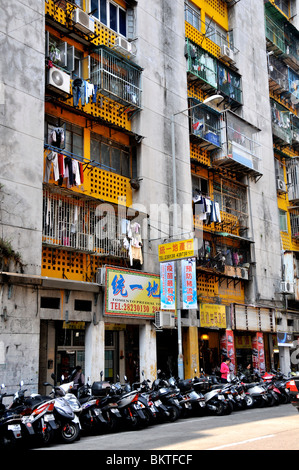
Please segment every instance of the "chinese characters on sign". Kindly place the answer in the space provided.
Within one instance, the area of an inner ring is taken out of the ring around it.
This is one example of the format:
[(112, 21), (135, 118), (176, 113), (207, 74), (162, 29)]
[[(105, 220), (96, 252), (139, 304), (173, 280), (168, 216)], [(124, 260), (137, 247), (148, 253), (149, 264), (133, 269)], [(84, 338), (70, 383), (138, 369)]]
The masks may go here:
[(174, 262), (168, 262), (166, 263), (160, 263), (160, 280), (161, 286), (160, 285), (161, 292), (160, 290), (161, 298), (161, 310), (175, 310), (175, 273)]
[(200, 325), (203, 329), (204, 327), (209, 328), (215, 328), (226, 329), (226, 310), (224, 305), (208, 304), (200, 304)]
[(148, 318), (153, 318), (155, 314), (160, 308), (160, 280), (159, 275), (150, 274), (146, 273), (118, 268), (106, 267), (106, 274), (105, 310), (105, 314), (129, 317)]
[(183, 309), (197, 309), (197, 296), (196, 273), (196, 261), (194, 257), (189, 259), (185, 259), (181, 260), (182, 274), (182, 291)]
[(194, 250), (194, 239), (189, 239), (187, 240), (183, 240), (175, 242), (159, 245), (158, 249), (159, 257), (159, 262), (163, 262), (168, 261), (192, 257), (195, 255)]

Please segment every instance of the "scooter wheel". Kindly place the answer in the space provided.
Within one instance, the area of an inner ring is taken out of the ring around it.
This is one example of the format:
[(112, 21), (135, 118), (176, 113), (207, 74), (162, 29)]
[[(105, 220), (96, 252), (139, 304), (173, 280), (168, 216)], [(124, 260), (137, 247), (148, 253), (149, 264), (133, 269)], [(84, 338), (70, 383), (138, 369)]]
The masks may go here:
[(217, 416), (221, 416), (225, 414), (226, 414), (229, 409), (230, 408), (226, 407), (224, 403), (220, 402), (218, 403), (216, 403), (215, 406), (216, 408), (215, 413)]
[(61, 440), (65, 443), (71, 443), (75, 441), (79, 436), (79, 426), (75, 423), (70, 422), (72, 423), (64, 423), (61, 428)]
[(168, 408), (169, 413), (169, 417), (168, 418), (170, 422), (174, 422), (175, 421), (179, 418), (180, 414), (178, 409), (174, 406), (172, 406)]
[(247, 408), (252, 408), (254, 405), (254, 400), (250, 395), (246, 395), (246, 398), (245, 399)]

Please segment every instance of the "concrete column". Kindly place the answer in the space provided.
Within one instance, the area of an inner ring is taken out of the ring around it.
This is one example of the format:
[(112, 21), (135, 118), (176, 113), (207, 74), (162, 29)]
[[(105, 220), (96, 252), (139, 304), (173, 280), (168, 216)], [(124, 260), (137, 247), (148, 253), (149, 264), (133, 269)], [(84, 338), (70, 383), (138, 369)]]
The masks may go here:
[(140, 377), (142, 380), (141, 372), (144, 371), (145, 379), (152, 381), (156, 379), (157, 361), (156, 336), (156, 331), (152, 329), (150, 322), (143, 325), (139, 325), (139, 340), (140, 362)]
[(89, 376), (89, 382), (92, 383), (93, 381), (100, 380), (100, 372), (103, 371), (104, 373), (105, 359), (105, 325), (104, 321), (100, 321), (95, 325), (90, 322), (86, 328), (85, 343), (85, 372), (86, 380)]
[(190, 378), (194, 376), (194, 369), (197, 369), (197, 372), (199, 372), (199, 357), (198, 334), (198, 328), (195, 326), (189, 326), (184, 333), (184, 365), (185, 375), (184, 373), (185, 378)]
[(287, 376), (291, 370), (290, 347), (279, 347), (279, 355), (280, 365), (280, 369), (283, 374)]

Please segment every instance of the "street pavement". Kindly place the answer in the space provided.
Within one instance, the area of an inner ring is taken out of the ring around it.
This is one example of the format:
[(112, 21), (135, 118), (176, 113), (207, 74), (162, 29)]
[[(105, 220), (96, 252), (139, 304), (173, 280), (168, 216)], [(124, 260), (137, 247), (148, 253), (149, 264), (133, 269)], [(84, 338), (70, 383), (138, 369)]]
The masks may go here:
[[(125, 431), (112, 434), (105, 434), (94, 436), (86, 436), (71, 444), (56, 444), (41, 450), (58, 450), (105, 451), (105, 457), (113, 459), (107, 463), (114, 465), (123, 462), (114, 460), (122, 455), (122, 451), (126, 451), (125, 455), (139, 455), (137, 451), (150, 451), (156, 455), (164, 455), (168, 452), (182, 455), (186, 460), (178, 463), (188, 464), (187, 459), (188, 451), (215, 450), (299, 450), (299, 412), (290, 404), (270, 408), (252, 409), (235, 412), (227, 416), (207, 416), (196, 418), (181, 419), (173, 423), (158, 424), (138, 431)], [(131, 467), (137, 468), (138, 464), (132, 460)]]

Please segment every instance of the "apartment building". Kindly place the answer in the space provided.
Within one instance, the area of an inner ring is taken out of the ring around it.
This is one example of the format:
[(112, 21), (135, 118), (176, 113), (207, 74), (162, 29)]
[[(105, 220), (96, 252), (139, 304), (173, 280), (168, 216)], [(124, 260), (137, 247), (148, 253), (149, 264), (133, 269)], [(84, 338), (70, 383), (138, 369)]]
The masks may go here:
[[(126, 374), (131, 382), (143, 372), (152, 380), (158, 368), (175, 373), (181, 360), (185, 377), (191, 376), (195, 368), (211, 372), (228, 353), (235, 368), (250, 360), (260, 370), (278, 365), (288, 372), (292, 349), (277, 342), (277, 333), (299, 335), (296, 314), (296, 108), (296, 30), (295, 2), (256, 1), (254, 7), (245, 0), (152, 1), (118, 0), (47, 0), (26, 5), (14, 0), (1, 17), (0, 107), (1, 121), (1, 260), (0, 365), (3, 381), (12, 386), (22, 379), (30, 388), (39, 390), (53, 371), (59, 376), (80, 364), (89, 380), (98, 379), (102, 370), (109, 381)], [(197, 306), (185, 307), (178, 299), (181, 263), (177, 261), (176, 309), (161, 308), (162, 266), (158, 249), (177, 242), (183, 243), (195, 239)], [(275, 66), (288, 77), (282, 86), (274, 74)], [(275, 127), (274, 115), (289, 118)]]

